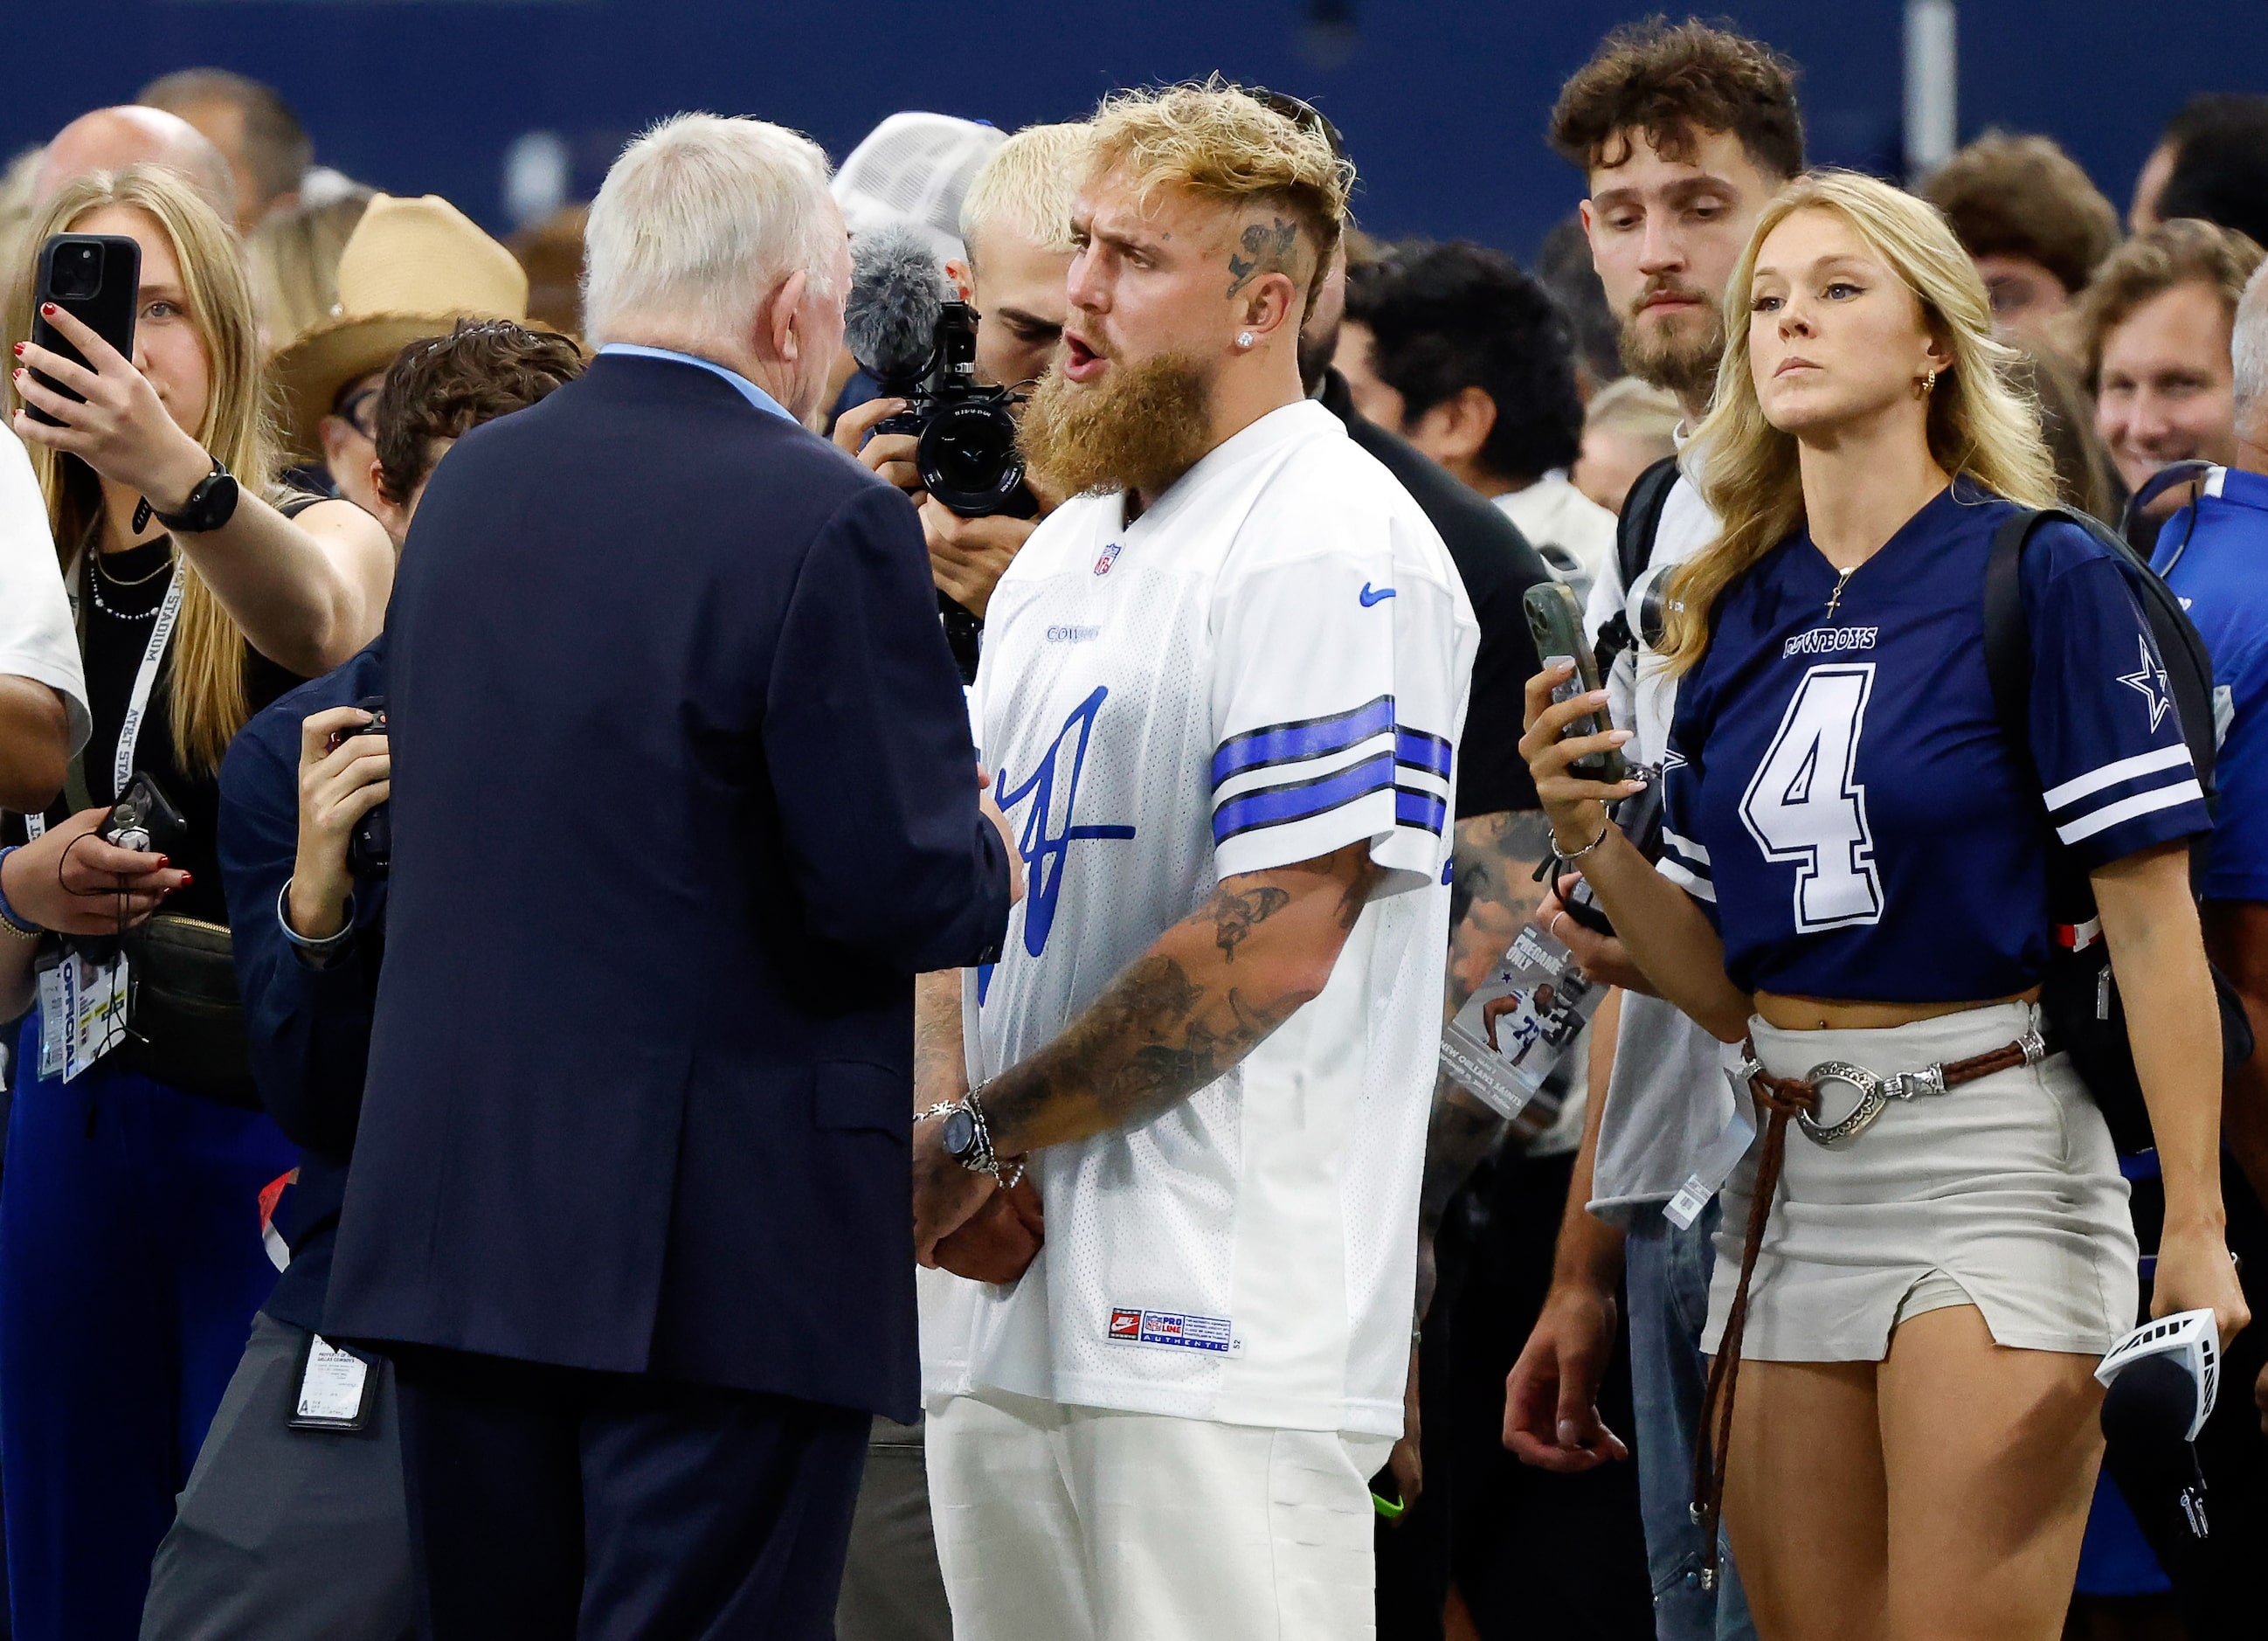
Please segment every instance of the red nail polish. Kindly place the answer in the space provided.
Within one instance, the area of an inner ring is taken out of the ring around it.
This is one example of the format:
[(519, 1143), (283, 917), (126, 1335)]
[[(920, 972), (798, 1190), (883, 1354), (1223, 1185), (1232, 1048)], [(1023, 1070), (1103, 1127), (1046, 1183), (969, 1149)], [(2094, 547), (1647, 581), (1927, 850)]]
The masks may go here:
[(51, 302), (42, 304), (41, 310), (42, 316), (51, 318), (56, 314), (58, 310), (55, 305)]
[(190, 886), (194, 880), (192, 875), (186, 871), (182, 873), (180, 887), (185, 888)]
[(20, 341), (12, 344), (12, 351), (15, 356), (19, 357), (23, 355), (26, 344)]

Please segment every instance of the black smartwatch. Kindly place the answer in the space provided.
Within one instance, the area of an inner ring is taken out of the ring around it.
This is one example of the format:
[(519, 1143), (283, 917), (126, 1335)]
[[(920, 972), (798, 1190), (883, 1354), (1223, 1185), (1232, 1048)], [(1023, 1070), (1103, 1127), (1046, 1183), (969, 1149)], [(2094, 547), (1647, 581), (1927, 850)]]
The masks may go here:
[(169, 531), (180, 534), (200, 534), (219, 529), (231, 520), (241, 497), (239, 482), (217, 456), (209, 473), (195, 489), (177, 512), (153, 511), (154, 518)]

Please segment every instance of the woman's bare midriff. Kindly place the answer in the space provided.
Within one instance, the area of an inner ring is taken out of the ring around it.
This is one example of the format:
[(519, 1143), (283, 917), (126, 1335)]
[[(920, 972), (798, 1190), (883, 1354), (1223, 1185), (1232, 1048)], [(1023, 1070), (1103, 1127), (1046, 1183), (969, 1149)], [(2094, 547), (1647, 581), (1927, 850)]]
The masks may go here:
[(2040, 994), (2037, 987), (2014, 996), (1994, 999), (1933, 1003), (1904, 1003), (1836, 1000), (1794, 997), (1760, 991), (1753, 995), (1754, 1012), (1769, 1024), (1784, 1030), (1887, 1029), (1958, 1012), (2008, 1003), (2036, 1003)]

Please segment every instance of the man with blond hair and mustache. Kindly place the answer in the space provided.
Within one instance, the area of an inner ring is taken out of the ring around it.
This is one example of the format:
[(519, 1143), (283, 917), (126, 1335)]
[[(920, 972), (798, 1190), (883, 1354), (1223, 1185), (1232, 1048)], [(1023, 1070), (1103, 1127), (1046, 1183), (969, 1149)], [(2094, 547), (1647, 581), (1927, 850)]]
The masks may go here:
[(1064, 355), (1027, 408), (1023, 434), (1035, 467), (1073, 498), (1038, 528), (994, 590), (973, 711), (986, 763), (1033, 876), (998, 965), (926, 982), (920, 1011), (922, 1097), (940, 1102), (915, 1130), (916, 1238), (924, 1262), (988, 1279), (925, 1291), (923, 1341), (938, 1543), (960, 1641), (1131, 1641), (1165, 1636), (1285, 1634), (1318, 1641), (1373, 1634), (1370, 1478), (1403, 1429), (1421, 1169), (1440, 1022), (1448, 817), (1476, 628), (1448, 553), (1410, 495), (1300, 388), (1298, 334), (1343, 232), (1351, 173), (1318, 128), (1219, 82), (1116, 96), (1101, 108), (1075, 211)]

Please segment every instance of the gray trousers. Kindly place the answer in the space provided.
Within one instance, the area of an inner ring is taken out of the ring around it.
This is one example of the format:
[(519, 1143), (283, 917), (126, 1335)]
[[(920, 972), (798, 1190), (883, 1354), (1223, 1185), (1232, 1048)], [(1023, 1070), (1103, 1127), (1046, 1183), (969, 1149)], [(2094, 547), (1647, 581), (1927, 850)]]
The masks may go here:
[(413, 1632), (409, 1546), (394, 1374), (391, 1363), (379, 1361), (371, 1417), (358, 1433), (292, 1430), (285, 1424), (296, 1405), (307, 1332), (260, 1314), (178, 1505), (177, 1519), (157, 1550), (140, 1641), (400, 1641)]
[(952, 1641), (952, 1618), (939, 1566), (931, 1518), (922, 1424), (904, 1424), (877, 1416), (872, 1427), (866, 1465), (856, 1507), (836, 1618), (836, 1641)]

